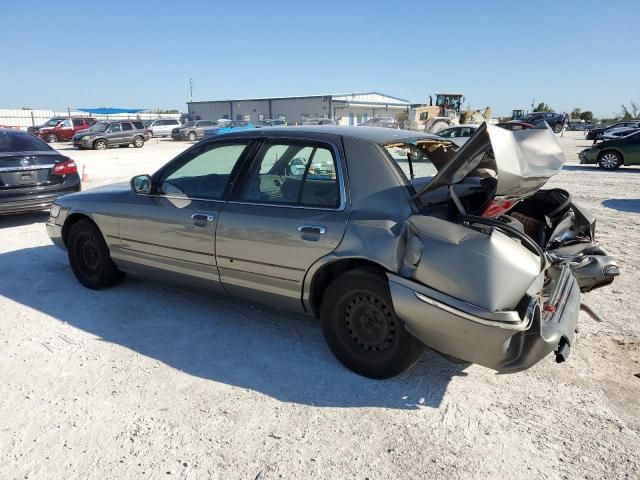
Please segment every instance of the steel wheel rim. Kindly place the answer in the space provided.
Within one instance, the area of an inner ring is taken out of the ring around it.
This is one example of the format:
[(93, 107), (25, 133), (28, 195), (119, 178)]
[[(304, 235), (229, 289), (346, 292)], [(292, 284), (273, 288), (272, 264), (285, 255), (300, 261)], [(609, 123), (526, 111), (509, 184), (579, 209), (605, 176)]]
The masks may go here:
[(397, 337), (397, 321), (388, 305), (383, 300), (376, 296), (365, 292), (359, 292), (350, 299), (345, 308), (344, 315), (344, 323), (348, 334), (353, 342), (366, 352), (375, 353), (384, 351), (391, 347)]
[(81, 271), (88, 277), (94, 277), (99, 274), (100, 266), (100, 260), (98, 247), (92, 237), (85, 234), (78, 239), (77, 246), (78, 261)]
[(612, 153), (605, 153), (601, 158), (601, 163), (604, 168), (613, 168), (617, 165), (618, 161), (618, 159), (616, 155)]

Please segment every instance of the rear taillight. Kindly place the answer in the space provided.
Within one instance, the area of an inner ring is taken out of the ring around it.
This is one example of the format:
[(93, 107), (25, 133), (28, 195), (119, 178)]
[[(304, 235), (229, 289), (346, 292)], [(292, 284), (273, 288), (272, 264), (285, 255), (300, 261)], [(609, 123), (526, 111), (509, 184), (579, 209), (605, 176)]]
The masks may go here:
[(53, 169), (53, 173), (59, 175), (64, 175), (77, 173), (78, 171), (76, 163), (72, 160), (69, 160), (56, 164)]
[(482, 214), (483, 217), (488, 218), (496, 218), (504, 214), (512, 208), (517, 202), (517, 201), (508, 200), (503, 198), (494, 198), (490, 205), (486, 208)]

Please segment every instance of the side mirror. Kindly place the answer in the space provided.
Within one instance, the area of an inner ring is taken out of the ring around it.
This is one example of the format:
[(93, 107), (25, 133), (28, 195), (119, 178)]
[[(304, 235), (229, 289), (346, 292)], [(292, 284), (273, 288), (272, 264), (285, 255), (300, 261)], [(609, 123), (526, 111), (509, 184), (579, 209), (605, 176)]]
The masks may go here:
[(134, 193), (139, 194), (149, 194), (151, 191), (152, 181), (150, 175), (136, 175), (131, 180), (131, 188)]

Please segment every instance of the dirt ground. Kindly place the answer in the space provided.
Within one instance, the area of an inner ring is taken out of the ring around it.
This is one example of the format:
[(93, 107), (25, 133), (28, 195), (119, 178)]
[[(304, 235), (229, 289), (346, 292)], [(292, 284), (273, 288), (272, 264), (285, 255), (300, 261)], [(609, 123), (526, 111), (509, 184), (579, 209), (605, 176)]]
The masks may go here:
[[(138, 478), (295, 479), (539, 478), (640, 479), (640, 377), (640, 330), (638, 293), (640, 253), (640, 168), (626, 168), (606, 173), (595, 167), (577, 165), (577, 152), (588, 144), (580, 133), (569, 132), (561, 141), (569, 159), (566, 168), (550, 183), (566, 188), (598, 217), (598, 240), (619, 259), (622, 276), (612, 285), (582, 297), (606, 318), (606, 323), (597, 323), (581, 312), (578, 338), (568, 362), (559, 366), (549, 357), (527, 372), (502, 376), (482, 367), (456, 365), (428, 352), (413, 370), (393, 380), (371, 381), (345, 370), (331, 354), (315, 320), (231, 299), (175, 290), (130, 277), (114, 289), (96, 292), (85, 289), (73, 278), (65, 254), (50, 243), (44, 228), (46, 214), (0, 217), (0, 479)], [(183, 143), (153, 140), (143, 148), (78, 152), (63, 144), (58, 147), (82, 165), (90, 179), (85, 188), (153, 171), (187, 146)]]

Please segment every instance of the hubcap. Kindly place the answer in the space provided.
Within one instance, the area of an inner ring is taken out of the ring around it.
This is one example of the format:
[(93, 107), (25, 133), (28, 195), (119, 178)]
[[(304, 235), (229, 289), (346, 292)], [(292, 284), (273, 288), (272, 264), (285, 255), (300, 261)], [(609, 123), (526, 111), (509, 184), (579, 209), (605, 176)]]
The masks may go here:
[(140, 138), (136, 138), (135, 143), (136, 146), (140, 146), (143, 143), (141, 139)]
[(352, 340), (364, 350), (370, 352), (382, 352), (391, 346), (396, 336), (396, 321), (392, 312), (385, 302), (373, 295), (362, 293), (354, 296), (347, 305), (345, 311), (345, 325)]
[(601, 159), (601, 163), (604, 168), (615, 168), (618, 162), (618, 159), (616, 155), (612, 153), (607, 153), (603, 155)]
[(98, 142), (97, 147), (97, 149), (102, 150), (106, 149), (106, 144), (103, 142)]

